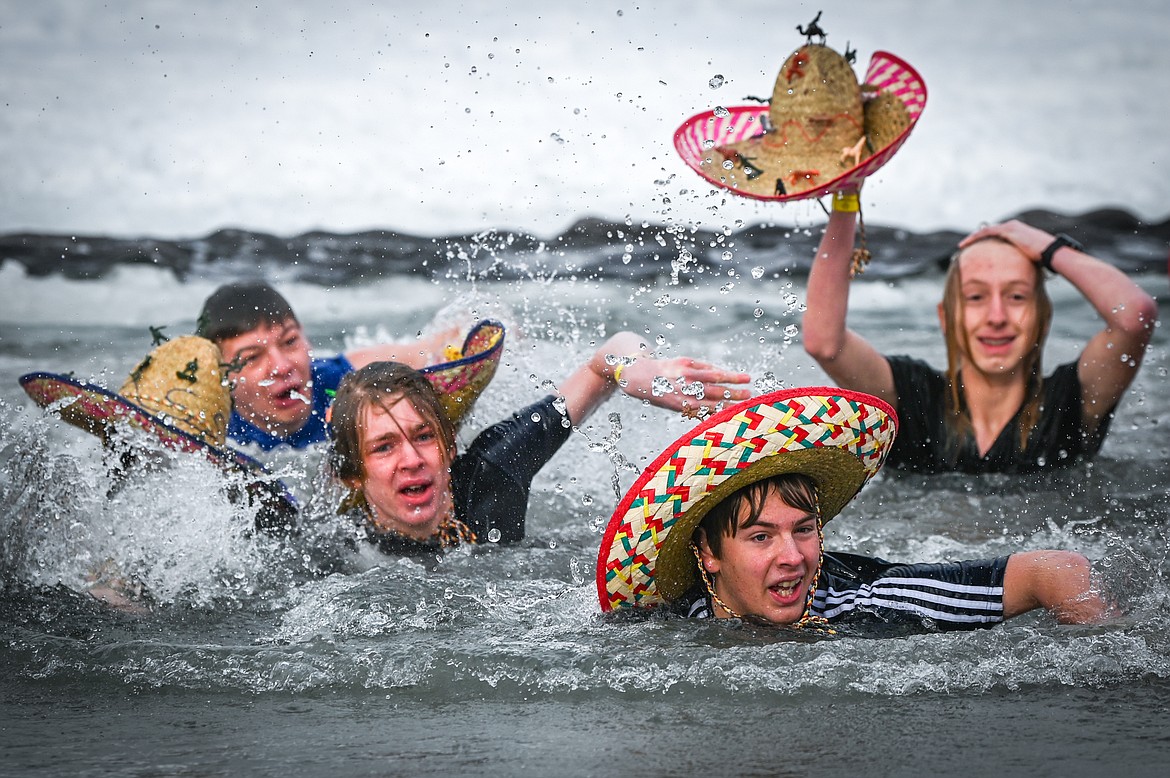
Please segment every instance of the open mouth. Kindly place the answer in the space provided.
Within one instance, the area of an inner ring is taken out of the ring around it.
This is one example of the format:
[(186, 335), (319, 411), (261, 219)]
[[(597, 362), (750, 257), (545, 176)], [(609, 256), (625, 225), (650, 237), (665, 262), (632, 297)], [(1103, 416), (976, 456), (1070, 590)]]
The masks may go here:
[(769, 590), (773, 595), (775, 599), (782, 603), (789, 603), (798, 599), (801, 595), (801, 586), (803, 579), (797, 579), (797, 580), (781, 582), (777, 584), (770, 586)]
[(310, 404), (312, 399), (305, 394), (301, 387), (293, 385), (281, 389), (271, 395), (274, 402), (281, 405), (292, 405), (297, 403)]
[(417, 483), (405, 485), (399, 489), (399, 493), (404, 502), (411, 505), (420, 505), (425, 503), (430, 499), (432, 492), (432, 483), (428, 481), (424, 483)]

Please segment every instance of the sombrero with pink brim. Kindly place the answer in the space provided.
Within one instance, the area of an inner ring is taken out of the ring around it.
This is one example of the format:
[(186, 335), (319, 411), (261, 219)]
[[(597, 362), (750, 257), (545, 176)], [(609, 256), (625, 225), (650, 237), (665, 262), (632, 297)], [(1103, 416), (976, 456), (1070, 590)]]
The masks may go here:
[(268, 504), (274, 497), (290, 515), (296, 510), (296, 498), (256, 460), (226, 446), (226, 431), (231, 408), (230, 392), (224, 382), (224, 369), (217, 346), (201, 337), (185, 336), (162, 343), (137, 365), (118, 393), (68, 376), (39, 371), (20, 376), (20, 385), (35, 402), (67, 422), (99, 437), (108, 444), (121, 426), (143, 431), (171, 450), (202, 454), (216, 465), (248, 475), (248, 488)]
[(834, 518), (879, 470), (895, 438), (898, 421), (893, 407), (873, 396), (832, 387), (808, 387), (775, 392), (747, 400), (706, 419), (663, 451), (641, 474), (614, 510), (599, 550), (596, 581), (602, 611), (652, 607), (679, 598), (698, 578), (690, 548), (692, 533), (704, 516), (722, 500), (744, 486), (781, 473), (804, 473), (816, 482), (822, 522)]
[[(886, 164), (907, 140), (926, 105), (927, 93), (924, 81), (913, 67), (889, 52), (876, 51), (870, 60), (862, 88), (863, 100), (871, 106), (880, 98), (891, 95), (904, 105), (905, 118), (892, 124), (898, 131), (881, 133), (886, 136), (875, 148), (868, 148), (856, 164), (822, 170), (823, 164), (802, 172), (817, 173), (816, 177), (806, 182), (809, 189), (779, 192), (771, 179), (763, 190), (749, 185), (736, 162), (725, 168), (725, 159), (712, 151), (765, 136), (770, 107), (766, 105), (739, 106), (708, 111), (692, 116), (675, 131), (674, 147), (689, 167), (709, 182), (742, 196), (761, 200), (786, 201), (820, 197), (839, 191), (856, 191), (865, 179)], [(872, 121), (867, 110), (866, 123)]]
[(496, 373), (503, 353), (505, 338), (505, 327), (500, 322), (486, 319), (477, 323), (468, 333), (460, 350), (450, 349), (449, 361), (423, 368), (419, 371), (425, 375), (437, 392), (445, 413), (456, 425), (469, 413), (475, 401), (486, 388)]

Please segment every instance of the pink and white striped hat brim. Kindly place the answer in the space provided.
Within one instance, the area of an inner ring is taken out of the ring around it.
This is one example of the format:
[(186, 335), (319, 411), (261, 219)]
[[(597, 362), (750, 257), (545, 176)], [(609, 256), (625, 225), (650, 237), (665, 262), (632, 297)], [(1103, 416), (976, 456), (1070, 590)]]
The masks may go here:
[(863, 181), (887, 163), (906, 141), (925, 107), (927, 98), (926, 86), (918, 72), (903, 60), (888, 52), (878, 51), (871, 58), (864, 81), (882, 92), (891, 92), (903, 101), (910, 118), (909, 126), (889, 143), (858, 164), (817, 187), (799, 193), (765, 195), (739, 189), (712, 164), (709, 149), (749, 139), (761, 133), (769, 110), (767, 105), (740, 106), (703, 112), (690, 118), (677, 129), (674, 136), (675, 148), (687, 165), (709, 182), (742, 196), (760, 200), (787, 201), (820, 197), (839, 191), (856, 191)]

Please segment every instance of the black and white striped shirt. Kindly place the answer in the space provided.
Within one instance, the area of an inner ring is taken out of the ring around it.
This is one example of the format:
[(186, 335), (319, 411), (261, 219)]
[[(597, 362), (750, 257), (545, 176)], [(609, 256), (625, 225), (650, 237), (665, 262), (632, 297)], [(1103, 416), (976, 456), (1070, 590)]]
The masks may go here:
[[(1003, 580), (1008, 558), (938, 563), (894, 564), (880, 559), (840, 553), (826, 554), (811, 613), (835, 622), (908, 626), (915, 625), (928, 630), (951, 630), (974, 629), (1003, 621)], [(710, 597), (700, 582), (691, 588), (675, 606), (674, 611), (693, 618), (711, 618), (714, 614)]]

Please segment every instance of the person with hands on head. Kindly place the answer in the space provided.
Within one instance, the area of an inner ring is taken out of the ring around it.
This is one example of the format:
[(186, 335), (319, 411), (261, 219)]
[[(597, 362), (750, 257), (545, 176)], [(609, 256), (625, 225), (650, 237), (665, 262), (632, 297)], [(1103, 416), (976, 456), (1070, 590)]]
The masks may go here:
[[(358, 528), (359, 539), (388, 554), (432, 554), (463, 543), (516, 542), (524, 537), (531, 481), (570, 436), (572, 428), (581, 424), (616, 391), (683, 414), (706, 416), (726, 403), (750, 397), (747, 374), (725, 370), (691, 358), (654, 359), (644, 341), (625, 331), (610, 338), (549, 395), (479, 433), (464, 453), (457, 451), (454, 428), (441, 410), (434, 388), (416, 370), (396, 362), (374, 362), (343, 378), (330, 413), (333, 442), (328, 462), (333, 476), (350, 491), (345, 501)], [(683, 385), (688, 391), (654, 392), (656, 379)]]
[[(911, 356), (885, 356), (846, 324), (858, 194), (838, 193), (809, 276), (803, 336), (805, 349), (838, 385), (880, 397), (895, 406), (903, 420), (901, 435), (889, 461), (893, 467), (922, 472), (951, 471), (1025, 473), (1070, 465), (1099, 451), (1118, 403), (1140, 367), (1157, 316), (1156, 302), (1120, 270), (1089, 254), (1069, 236), (1052, 234), (1015, 220), (983, 227), (963, 238), (951, 260), (937, 312), (948, 351), (945, 373)], [(1077, 359), (1044, 376), (1040, 362), (1053, 313), (1045, 285), (1045, 270), (1062, 275), (1087, 299), (1105, 324), (1087, 343)]]

